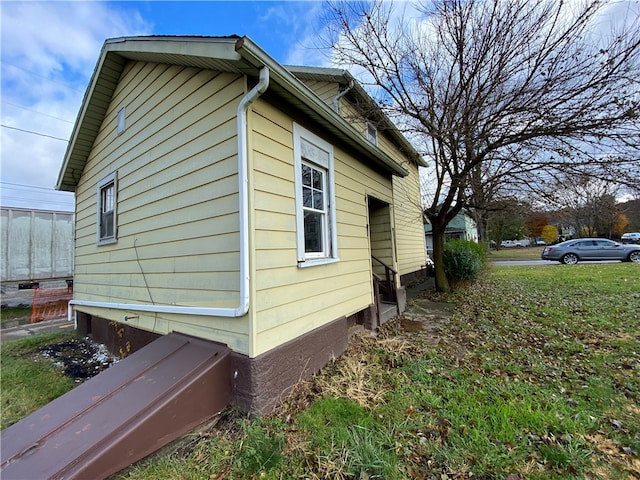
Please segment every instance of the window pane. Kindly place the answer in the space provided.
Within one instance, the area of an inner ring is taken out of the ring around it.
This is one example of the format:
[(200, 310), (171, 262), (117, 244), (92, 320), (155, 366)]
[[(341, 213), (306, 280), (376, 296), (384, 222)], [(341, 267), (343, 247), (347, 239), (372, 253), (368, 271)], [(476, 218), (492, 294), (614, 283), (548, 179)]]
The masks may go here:
[(303, 186), (312, 186), (311, 177), (311, 167), (308, 166), (303, 164), (302, 167), (302, 176)]
[(114, 219), (115, 185), (111, 183), (104, 186), (101, 190), (101, 199), (100, 232), (100, 238), (102, 239), (114, 237)]
[(313, 208), (312, 195), (312, 189), (308, 187), (304, 186), (303, 187), (302, 191), (303, 195), (303, 206), (306, 208)]
[(323, 190), (323, 175), (321, 171), (314, 169), (313, 170), (313, 187), (314, 189)]
[(108, 212), (113, 211), (114, 207), (114, 185), (110, 184), (102, 189), (102, 212)]
[(100, 226), (101, 238), (109, 238), (114, 236), (114, 221), (113, 223), (114, 216), (113, 211), (108, 213), (104, 213), (101, 217), (101, 224)]
[(305, 211), (304, 216), (305, 244), (305, 253), (318, 253), (323, 252), (323, 240), (322, 242), (323, 234), (323, 213)]
[(368, 123), (367, 128), (367, 138), (372, 144), (377, 145), (377, 132), (376, 127)]
[(322, 191), (313, 190), (313, 208), (319, 210), (323, 210), (324, 208), (323, 195)]

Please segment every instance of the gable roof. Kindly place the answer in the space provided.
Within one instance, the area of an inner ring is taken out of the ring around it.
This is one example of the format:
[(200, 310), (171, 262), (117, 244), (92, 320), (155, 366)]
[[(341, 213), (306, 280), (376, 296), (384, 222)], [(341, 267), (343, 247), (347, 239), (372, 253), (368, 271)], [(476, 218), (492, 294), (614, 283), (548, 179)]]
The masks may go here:
[[(473, 224), (471, 222), (475, 223), (473, 219), (470, 216), (463, 212), (459, 212), (449, 223), (445, 229), (445, 233), (466, 232), (469, 226)], [(432, 233), (432, 224), (424, 224), (424, 230), (427, 235)]]
[(248, 37), (229, 36), (224, 37), (143, 36), (114, 38), (105, 41), (88, 87), (67, 148), (56, 186), (60, 190), (73, 191), (83, 170), (125, 65), (129, 61), (153, 62), (239, 73), (257, 78), (261, 69), (268, 66), (270, 73), (269, 91), (279, 97), (319, 125), (339, 141), (353, 148), (379, 167), (394, 175), (406, 176), (409, 172), (388, 155), (369, 142), (352, 126), (314, 93), (299, 79), (265, 52)]
[(390, 135), (393, 140), (408, 157), (417, 162), (418, 165), (426, 167), (427, 163), (395, 125), (348, 70), (334, 68), (303, 66), (291, 66), (287, 65), (286, 68), (297, 77), (301, 80), (321, 81), (328, 82), (337, 83), (349, 89), (349, 93), (355, 97), (359, 102), (366, 104), (368, 113), (375, 118), (371, 118), (381, 127), (381, 130)]

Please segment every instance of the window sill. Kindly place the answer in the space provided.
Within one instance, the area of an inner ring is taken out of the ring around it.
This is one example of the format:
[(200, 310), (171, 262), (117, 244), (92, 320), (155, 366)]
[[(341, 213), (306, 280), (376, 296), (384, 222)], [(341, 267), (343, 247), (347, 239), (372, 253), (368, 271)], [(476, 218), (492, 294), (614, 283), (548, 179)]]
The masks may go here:
[(310, 259), (303, 262), (298, 261), (298, 268), (306, 268), (315, 266), (331, 264), (336, 263), (340, 261), (340, 259), (336, 257), (337, 258), (328, 258)]
[(115, 238), (111, 238), (113, 239), (104, 239), (97, 242), (97, 246), (100, 246), (113, 244), (117, 243), (117, 239)]

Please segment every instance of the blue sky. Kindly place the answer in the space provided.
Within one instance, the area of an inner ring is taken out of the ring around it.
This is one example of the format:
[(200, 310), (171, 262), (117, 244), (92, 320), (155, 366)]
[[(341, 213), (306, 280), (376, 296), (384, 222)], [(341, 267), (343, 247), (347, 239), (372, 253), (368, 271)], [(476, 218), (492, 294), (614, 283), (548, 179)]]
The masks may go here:
[[(328, 52), (318, 49), (319, 39), (324, 37), (323, 12), (326, 5), (321, 1), (200, 1), (193, 2), (153, 1), (0, 1), (0, 55), (1, 59), (0, 148), (0, 205), (7, 206), (73, 211), (73, 194), (53, 190), (81, 102), (105, 39), (114, 37), (140, 35), (248, 35), (269, 54), (282, 64), (330, 66)], [(637, 19), (639, 0), (611, 0), (602, 19), (603, 26), (620, 21), (630, 14)], [(415, 5), (407, 0), (397, 0), (405, 9)]]
[(65, 151), (82, 99), (105, 38), (133, 35), (247, 35), (278, 61), (285, 64), (327, 65), (327, 57), (316, 48), (321, 29), (323, 3), (314, 1), (225, 1), (171, 2), (159, 1), (129, 2), (125, 1), (111, 2), (88, 1), (78, 2), (15, 2), (2, 0), (0, 4), (1, 30), (1, 56), (0, 153), (1, 157), (0, 184), (1, 206), (73, 211), (73, 194), (56, 192), (54, 188)]

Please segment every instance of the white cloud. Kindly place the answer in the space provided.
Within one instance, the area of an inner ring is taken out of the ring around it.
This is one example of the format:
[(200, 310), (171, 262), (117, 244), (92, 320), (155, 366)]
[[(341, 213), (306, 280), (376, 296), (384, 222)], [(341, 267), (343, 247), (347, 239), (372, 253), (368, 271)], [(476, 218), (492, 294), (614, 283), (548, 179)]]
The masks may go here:
[[(3, 2), (1, 7), (2, 25), (2, 88), (1, 123), (6, 126), (1, 128), (1, 154), (2, 204), (35, 208), (60, 208), (51, 198), (61, 198), (60, 202), (69, 204), (69, 195), (40, 195), (35, 189), (19, 189), (7, 183), (53, 188), (66, 150), (67, 142), (47, 137), (69, 138), (85, 90), (105, 39), (111, 37), (149, 33), (151, 29), (137, 12), (99, 2)], [(18, 128), (32, 133), (15, 130), (7, 127)]]
[(267, 26), (271, 34), (278, 32), (279, 41), (289, 45), (288, 50), (284, 57), (278, 59), (282, 64), (289, 65), (324, 66), (328, 65), (328, 52), (321, 48), (318, 33), (322, 28), (323, 12), (325, 8), (324, 2), (316, 1), (306, 2), (287, 2), (273, 5), (259, 18), (257, 23)]

